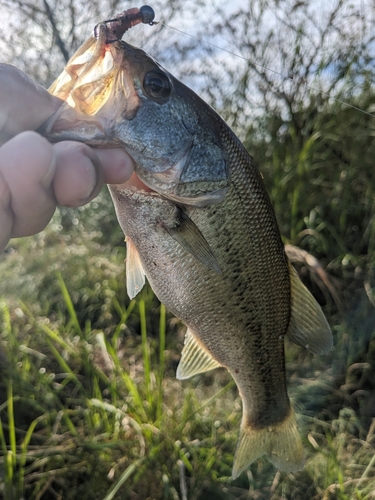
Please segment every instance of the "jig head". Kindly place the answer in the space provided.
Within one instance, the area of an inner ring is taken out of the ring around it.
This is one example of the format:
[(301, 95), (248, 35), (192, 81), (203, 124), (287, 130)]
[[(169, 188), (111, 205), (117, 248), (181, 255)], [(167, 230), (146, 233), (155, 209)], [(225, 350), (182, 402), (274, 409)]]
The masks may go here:
[(94, 29), (94, 34), (95, 38), (99, 38), (99, 25), (105, 25), (106, 31), (106, 39), (105, 43), (112, 43), (120, 40), (125, 32), (132, 27), (140, 23), (148, 24), (151, 26), (158, 23), (154, 21), (155, 14), (154, 11), (150, 6), (145, 5), (140, 8), (131, 8), (117, 15), (112, 19), (106, 20), (96, 25)]

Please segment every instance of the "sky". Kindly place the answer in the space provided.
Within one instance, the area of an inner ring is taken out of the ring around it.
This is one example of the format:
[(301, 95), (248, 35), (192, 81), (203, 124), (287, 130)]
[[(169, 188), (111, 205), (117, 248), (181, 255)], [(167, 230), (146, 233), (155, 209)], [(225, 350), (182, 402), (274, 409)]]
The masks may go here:
[[(181, 0), (180, 7), (171, 19), (169, 14), (172, 2), (161, 0), (151, 2), (156, 14), (156, 19), (166, 24), (167, 28), (160, 30), (160, 25), (155, 27), (140, 25), (126, 33), (125, 39), (143, 48), (169, 70), (203, 96), (220, 106), (220, 96), (236, 92), (238, 80), (249, 61), (261, 69), (263, 64), (268, 77), (277, 86), (290, 85), (285, 76), (299, 77), (288, 73), (288, 59), (283, 52), (287, 52), (289, 41), (293, 39), (293, 29), (302, 18), (302, 9), (296, 9), (290, 13), (291, 6), (298, 0), (261, 1), (257, 0), (209, 0), (202, 2), (195, 0)], [(27, 69), (27, 64), (36, 71), (44, 61), (47, 65), (49, 56), (43, 24), (30, 27), (30, 23), (25, 23), (24, 40), (13, 38), (11, 48), (5, 30), (0, 45), (4, 61), (7, 56), (7, 52), (18, 55), (14, 62), (17, 66), (24, 60), (25, 66), (21, 69)], [(374, 9), (373, 0), (347, 0), (347, 6), (336, 20), (338, 28), (345, 26), (348, 38), (356, 31), (365, 43), (371, 31), (375, 34)], [(305, 33), (301, 40), (301, 45), (306, 52), (311, 51), (319, 38), (319, 31), (326, 22), (330, 11), (338, 4), (338, 0), (305, 0), (311, 20), (307, 23), (304, 19)], [(109, 10), (109, 1), (102, 0), (99, 7), (100, 19), (91, 6), (87, 6), (82, 0), (82, 9), (77, 8), (78, 32), (83, 37), (88, 37), (99, 20), (111, 17), (119, 11), (136, 4), (125, 2), (114, 13)], [(250, 20), (244, 15), (234, 22), (235, 34), (224, 27), (219, 33), (216, 27), (226, 18), (241, 9), (249, 11), (253, 9)], [(17, 9), (0, 9), (0, 18), (5, 26), (19, 25)], [(248, 83), (248, 109), (255, 109), (258, 101), (251, 78)], [(334, 63), (326, 67), (324, 75), (320, 73), (321, 83), (325, 77), (327, 87), (338, 68)], [(366, 19), (367, 33), (355, 19), (349, 5)], [(335, 50), (335, 31), (326, 40), (326, 52)], [(259, 51), (251, 52), (246, 44), (260, 44), (267, 45), (265, 53)], [(63, 2), (57, 2), (56, 18), (60, 19), (63, 14)], [(35, 49), (31, 42), (31, 33), (39, 34), (39, 44)], [(195, 43), (196, 47), (187, 54), (180, 51), (185, 47)], [(268, 6), (258, 23), (260, 5)], [(212, 74), (216, 77), (216, 88), (212, 87)], [(62, 69), (65, 63), (60, 59), (56, 64)], [(309, 84), (315, 85), (312, 74)], [(42, 0), (37, 0), (34, 5), (43, 4)], [(199, 37), (198, 41), (188, 35)], [(6, 3), (0, 0), (0, 7)], [(64, 33), (69, 32), (68, 24)], [(208, 46), (205, 41), (215, 45)], [(47, 0), (52, 4), (56, 0)], [(270, 34), (274, 30), (272, 41)], [(72, 0), (78, 5), (79, 0)], [(43, 71), (38, 76), (43, 77)]]

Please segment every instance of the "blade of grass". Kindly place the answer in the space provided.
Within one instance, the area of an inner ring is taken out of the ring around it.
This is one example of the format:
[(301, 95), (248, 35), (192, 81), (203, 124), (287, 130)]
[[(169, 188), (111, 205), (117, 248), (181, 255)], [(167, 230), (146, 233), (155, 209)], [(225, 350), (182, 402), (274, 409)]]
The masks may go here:
[(137, 410), (139, 414), (138, 416), (144, 419), (144, 421), (148, 421), (148, 418), (144, 408), (144, 406), (138, 390), (130, 375), (124, 370), (123, 370), (121, 374), (121, 378), (122, 377), (127, 388), (130, 394), (133, 396), (135, 405), (136, 405), (136, 410)]
[(7, 452), (7, 447), (5, 438), (3, 428), (2, 421), (0, 417), (0, 441), (3, 454), (4, 458), (6, 456)]
[(142, 298), (139, 302), (139, 311), (141, 328), (142, 350), (143, 355), (145, 378), (145, 382), (147, 399), (150, 404), (152, 400), (151, 383), (151, 379), (150, 375), (151, 371), (150, 364), (150, 353), (147, 335), (146, 313), (145, 308), (145, 303)]
[(13, 465), (17, 464), (16, 463), (16, 436), (14, 416), (13, 395), (13, 390), (12, 381), (9, 379), (7, 391), (8, 411), (9, 436), (10, 450), (13, 456)]
[(27, 456), (28, 446), (30, 442), (33, 433), (37, 424), (44, 419), (47, 415), (42, 415), (35, 419), (30, 425), (28, 429), (25, 437), (22, 442), (21, 447), (21, 457), (19, 461), (19, 487), (22, 492), (23, 486), (24, 488), (25, 467)]
[(132, 300), (129, 305), (127, 309), (123, 311), (116, 298), (113, 299), (113, 304), (121, 319), (120, 320), (116, 328), (112, 338), (112, 344), (115, 348), (118, 338), (122, 331), (122, 326), (126, 321), (133, 309), (136, 303), (136, 300)]
[(70, 375), (71, 379), (85, 392), (83, 387), (81, 383), (69, 366), (62, 357), (58, 351), (49, 339), (46, 339), (49, 347), (52, 353), (63, 370)]
[(8, 335), (11, 334), (12, 328), (11, 322), (11, 318), (9, 308), (5, 302), (1, 301), (0, 304), (3, 320), (3, 329), (2, 327), (3, 333), (4, 333)]
[(163, 398), (162, 385), (164, 376), (165, 364), (165, 352), (166, 330), (166, 308), (162, 303), (160, 306), (159, 329), (159, 366), (158, 389), (157, 414), (158, 420), (162, 414), (162, 404)]
[(92, 330), (91, 320), (90, 319), (86, 319), (85, 324), (85, 329), (84, 327), (85, 335), (86, 340), (89, 336)]
[(123, 381), (127, 389), (132, 397), (133, 397), (137, 412), (138, 412), (140, 417), (144, 419), (144, 421), (148, 421), (148, 420), (140, 394), (137, 387), (132, 378), (127, 372), (122, 365), (117, 355), (117, 353), (113, 345), (107, 341), (107, 340), (103, 335), (103, 338), (106, 343), (106, 347), (107, 351), (111, 358), (114, 364), (117, 373)]
[(116, 484), (115, 485), (111, 487), (111, 488), (108, 493), (104, 498), (103, 500), (112, 500), (114, 499), (116, 494), (119, 490), (136, 470), (141, 464), (143, 460), (138, 460), (134, 462), (129, 466), (127, 468), (120, 477)]
[(79, 354), (70, 346), (56, 333), (45, 325), (44, 324), (40, 324), (41, 329), (45, 332), (50, 339), (57, 343), (71, 355), (78, 358)]
[(375, 463), (375, 455), (373, 455), (372, 458), (367, 466), (360, 479), (357, 485), (357, 488), (360, 488), (359, 487), (362, 482), (362, 481), (366, 479)]
[(11, 484), (13, 476), (13, 467), (12, 460), (9, 460), (9, 456), (5, 437), (2, 422), (0, 418), (0, 437), (1, 447), (4, 459), (5, 477), (5, 490), (7, 490)]
[(62, 276), (60, 272), (57, 272), (57, 277), (61, 292), (62, 292), (63, 298), (67, 307), (73, 326), (77, 334), (81, 338), (83, 338), (82, 330), (79, 324), (77, 316), (75, 311), (74, 306), (69, 293)]

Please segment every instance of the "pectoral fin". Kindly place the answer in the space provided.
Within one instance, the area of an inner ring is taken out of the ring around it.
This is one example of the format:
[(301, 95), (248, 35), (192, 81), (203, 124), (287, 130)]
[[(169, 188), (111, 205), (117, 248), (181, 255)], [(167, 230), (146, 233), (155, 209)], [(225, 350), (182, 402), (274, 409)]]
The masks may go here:
[(289, 264), (291, 285), (291, 317), (287, 336), (295, 343), (308, 349), (317, 354), (324, 354), (331, 350), (333, 345), (332, 334), (328, 323), (320, 307), (314, 298), (301, 281), (297, 273), (291, 264)]
[(221, 272), (219, 265), (209, 245), (200, 230), (190, 218), (181, 210), (178, 224), (172, 227), (165, 226), (165, 228), (173, 239), (174, 239), (204, 265), (218, 273)]
[(177, 369), (176, 377), (180, 380), (187, 379), (197, 374), (205, 372), (221, 366), (217, 361), (213, 359), (203, 346), (199, 345), (190, 330), (188, 329), (185, 336), (185, 340), (180, 362)]
[(145, 283), (145, 273), (137, 250), (132, 240), (128, 236), (126, 239), (127, 252), (126, 263), (126, 280), (127, 290), (128, 296), (132, 299), (140, 292), (143, 287)]

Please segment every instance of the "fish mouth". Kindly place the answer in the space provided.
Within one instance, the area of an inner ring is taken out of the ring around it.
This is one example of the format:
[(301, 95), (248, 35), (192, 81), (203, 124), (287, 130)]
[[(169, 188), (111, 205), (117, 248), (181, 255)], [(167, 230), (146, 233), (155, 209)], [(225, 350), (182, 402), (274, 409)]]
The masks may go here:
[(72, 57), (64, 70), (51, 86), (48, 91), (65, 102), (41, 127), (38, 131), (47, 137), (50, 142), (59, 142), (63, 140), (76, 140), (93, 146), (104, 147), (120, 147), (120, 141), (115, 137), (114, 128), (120, 122), (133, 119), (141, 105), (141, 101), (130, 75), (129, 63), (124, 52), (118, 44), (107, 44), (105, 32), (101, 31), (98, 40), (92, 35)]
[[(187, 160), (190, 147), (189, 147), (179, 160), (171, 167), (161, 172), (148, 172), (136, 163), (134, 172), (132, 174), (129, 180), (124, 183), (115, 185), (117, 189), (123, 190), (129, 190), (140, 194), (157, 196), (167, 198), (172, 197), (174, 188), (178, 183)], [(172, 191), (169, 195), (168, 191)]]
[[(191, 182), (183, 180), (185, 169), (189, 167), (194, 144), (194, 135), (187, 147), (179, 156), (179, 158), (172, 166), (161, 171), (156, 171), (148, 164), (143, 164), (142, 157), (139, 161), (135, 161), (135, 175), (132, 180), (137, 179), (133, 187), (131, 182), (125, 183), (124, 187), (129, 188), (133, 191), (137, 189), (146, 194), (157, 194), (162, 198), (166, 199), (180, 205), (197, 207), (201, 208), (208, 205), (217, 204), (222, 202), (229, 188), (227, 181), (210, 182), (209, 189), (205, 182), (197, 182), (195, 179)], [(127, 152), (132, 156), (132, 151)]]
[[(172, 197), (175, 193), (178, 186), (185, 167), (188, 160), (191, 147), (191, 142), (186, 149), (186, 150), (179, 154), (177, 160), (170, 166), (159, 171), (153, 166), (157, 166), (159, 170), (161, 164), (163, 164), (163, 158), (149, 162), (141, 157), (139, 161), (135, 157), (135, 173), (138, 179), (136, 185), (146, 192), (154, 192), (158, 193), (162, 196), (168, 198)], [(170, 165), (170, 160), (165, 157), (165, 163)], [(128, 152), (132, 157), (132, 151)]]
[(130, 178), (124, 183), (112, 185), (118, 190), (125, 190), (140, 194), (149, 195), (160, 196), (160, 194), (155, 191), (145, 184), (139, 177), (136, 172), (133, 172)]

